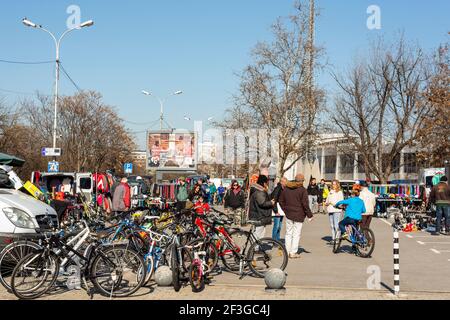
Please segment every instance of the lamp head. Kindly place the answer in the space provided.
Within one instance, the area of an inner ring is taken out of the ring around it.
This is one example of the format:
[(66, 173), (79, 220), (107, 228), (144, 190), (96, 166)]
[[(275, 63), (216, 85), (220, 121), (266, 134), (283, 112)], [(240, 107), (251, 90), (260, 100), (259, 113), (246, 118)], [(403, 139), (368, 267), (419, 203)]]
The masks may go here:
[(89, 20), (84, 22), (80, 25), (81, 28), (85, 27), (89, 27), (93, 25), (94, 25), (94, 21), (93, 20)]
[(22, 23), (26, 26), (35, 28), (39, 27), (36, 24), (29, 20), (25, 17), (24, 19), (23, 17)]

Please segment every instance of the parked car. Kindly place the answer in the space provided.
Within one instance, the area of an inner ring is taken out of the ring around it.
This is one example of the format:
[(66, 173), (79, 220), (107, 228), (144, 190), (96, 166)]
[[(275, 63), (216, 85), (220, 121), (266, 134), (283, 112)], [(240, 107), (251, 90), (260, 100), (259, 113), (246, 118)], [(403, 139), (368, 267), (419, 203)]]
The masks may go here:
[(0, 248), (4, 247), (14, 239), (21, 238), (31, 235), (35, 235), (40, 232), (51, 229), (52, 226), (58, 226), (58, 221), (56, 211), (51, 207), (45, 203), (36, 199), (22, 191), (23, 184), (14, 172), (12, 167), (0, 165)]

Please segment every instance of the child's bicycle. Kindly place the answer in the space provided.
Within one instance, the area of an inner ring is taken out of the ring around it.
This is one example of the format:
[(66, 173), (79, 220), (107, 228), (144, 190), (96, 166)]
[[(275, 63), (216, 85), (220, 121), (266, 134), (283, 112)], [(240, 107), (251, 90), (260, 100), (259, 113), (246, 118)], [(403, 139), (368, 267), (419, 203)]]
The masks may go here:
[(338, 253), (341, 247), (342, 241), (345, 240), (351, 243), (356, 255), (365, 258), (371, 257), (375, 247), (375, 238), (374, 234), (372, 230), (368, 228), (361, 228), (359, 224), (357, 227), (354, 225), (348, 225), (346, 228), (348, 237), (345, 239), (342, 238), (340, 232), (338, 234), (336, 238), (333, 243), (333, 253)]

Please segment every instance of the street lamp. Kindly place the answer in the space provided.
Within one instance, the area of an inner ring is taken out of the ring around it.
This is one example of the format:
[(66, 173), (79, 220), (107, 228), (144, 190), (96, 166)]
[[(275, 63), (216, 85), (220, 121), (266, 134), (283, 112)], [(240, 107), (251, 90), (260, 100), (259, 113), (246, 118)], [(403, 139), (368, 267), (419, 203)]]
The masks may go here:
[(150, 92), (148, 91), (142, 90), (141, 93), (147, 96), (152, 96), (154, 97), (159, 101), (160, 105), (160, 129), (161, 131), (163, 127), (164, 115), (164, 104), (168, 97), (176, 95), (181, 95), (183, 92), (179, 90), (180, 91), (175, 91), (174, 93), (170, 94), (163, 99), (159, 98), (159, 97), (154, 95)]
[(61, 35), (58, 40), (53, 33), (47, 30), (40, 25), (34, 23), (26, 18), (21, 21), (25, 26), (34, 28), (39, 29), (47, 33), (51, 36), (55, 43), (56, 51), (56, 62), (55, 69), (56, 67), (55, 78), (55, 83), (54, 106), (54, 116), (53, 139), (53, 148), (56, 148), (57, 121), (58, 101), (58, 87), (60, 67), (60, 59), (59, 55), (60, 51), (60, 44), (63, 38), (70, 32), (74, 30), (92, 26), (95, 22), (93, 20), (89, 20), (84, 22), (79, 25), (74, 27), (67, 30)]

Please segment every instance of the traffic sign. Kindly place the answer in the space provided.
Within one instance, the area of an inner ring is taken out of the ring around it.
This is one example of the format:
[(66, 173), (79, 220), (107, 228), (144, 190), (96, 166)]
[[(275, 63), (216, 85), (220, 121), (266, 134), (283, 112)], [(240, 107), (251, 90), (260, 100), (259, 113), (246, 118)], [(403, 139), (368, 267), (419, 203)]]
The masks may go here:
[(124, 172), (127, 174), (131, 174), (133, 170), (133, 164), (131, 163), (125, 163), (124, 166)]
[(55, 173), (59, 172), (59, 162), (55, 161), (52, 161), (48, 162), (48, 172), (57, 172)]
[(62, 152), (61, 148), (42, 148), (41, 151), (41, 155), (44, 156), (53, 156), (51, 157), (61, 156), (61, 152)]

